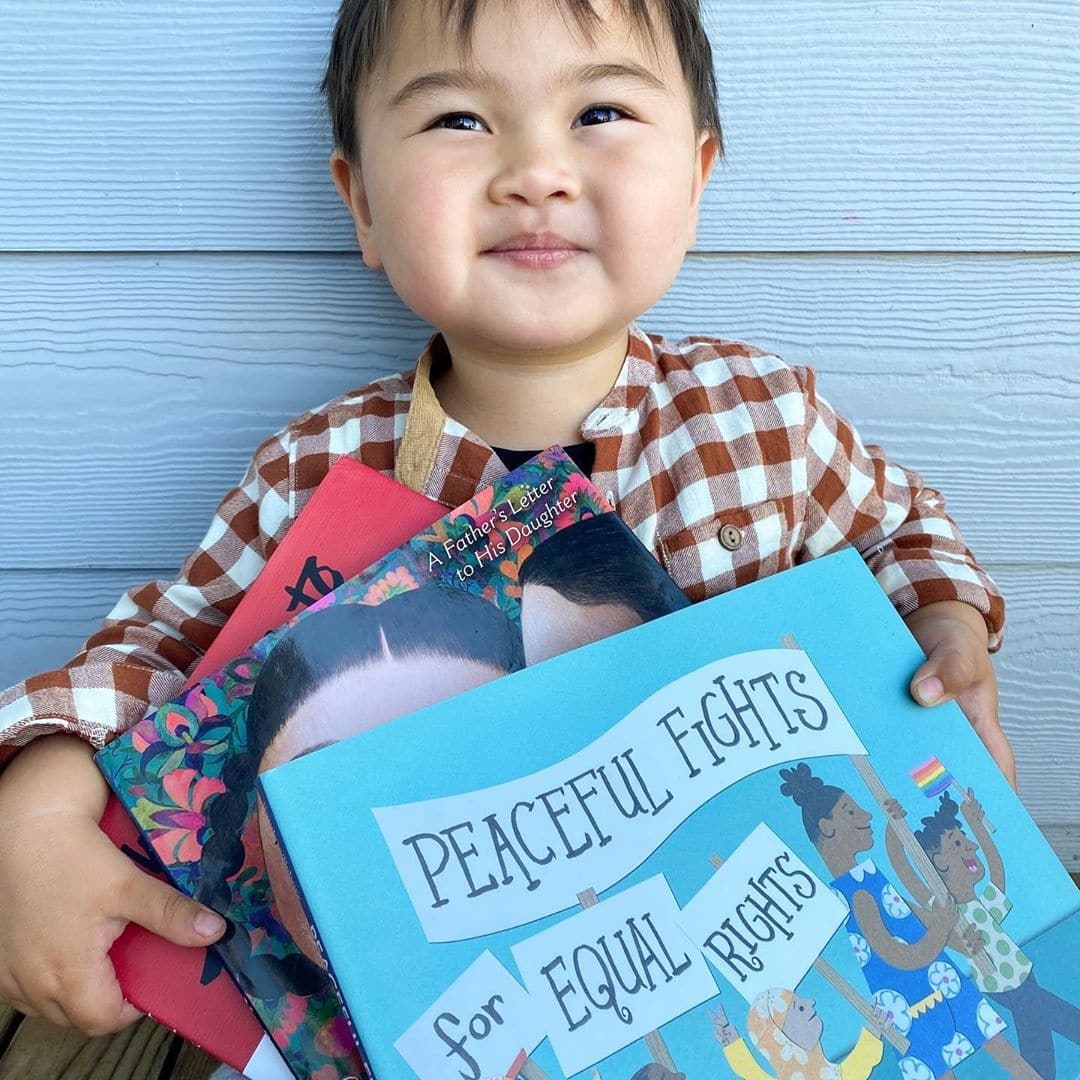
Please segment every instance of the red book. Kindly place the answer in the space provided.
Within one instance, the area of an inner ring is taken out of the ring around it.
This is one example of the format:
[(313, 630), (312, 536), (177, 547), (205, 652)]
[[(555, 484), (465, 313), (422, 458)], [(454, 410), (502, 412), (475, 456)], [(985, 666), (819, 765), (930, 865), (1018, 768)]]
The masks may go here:
[[(189, 678), (188, 685), (227, 664), (267, 633), (437, 520), (446, 508), (350, 458), (341, 458), (332, 468)], [(125, 998), (163, 1024), (253, 1080), (287, 1080), (292, 1075), (240, 992), (219, 963), (213, 950), (177, 946), (132, 923), (114, 944), (110, 952)], [(145, 870), (166, 881), (142, 844), (139, 831), (120, 803), (111, 796), (100, 824), (104, 832)]]

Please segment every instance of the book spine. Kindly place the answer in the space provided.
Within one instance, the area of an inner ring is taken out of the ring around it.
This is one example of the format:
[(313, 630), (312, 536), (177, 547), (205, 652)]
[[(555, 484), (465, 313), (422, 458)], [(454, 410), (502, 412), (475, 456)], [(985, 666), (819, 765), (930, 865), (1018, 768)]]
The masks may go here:
[[(359, 1056), (367, 1080), (376, 1080), (369, 1056), (360, 1037), (359, 1031), (341, 991), (339, 982), (327, 951), (324, 947), (306, 895), (300, 884), (287, 848), (280, 841), (280, 833), (269, 801), (264, 797), (261, 780), (257, 779), (256, 784), (262, 804), (265, 808), (270, 825), (278, 839), (285, 865), (303, 909), (305, 919), (309, 927), (324, 967), (326, 971)], [(345, 1077), (344, 1080), (360, 1080), (360, 1077)]]

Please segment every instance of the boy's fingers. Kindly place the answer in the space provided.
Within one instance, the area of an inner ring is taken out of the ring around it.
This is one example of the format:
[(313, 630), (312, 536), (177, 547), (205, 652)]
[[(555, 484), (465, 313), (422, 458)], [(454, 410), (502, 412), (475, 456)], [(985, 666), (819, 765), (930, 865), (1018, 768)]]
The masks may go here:
[(134, 922), (178, 945), (196, 947), (209, 945), (218, 939), (226, 929), (225, 921), (217, 914), (185, 896), (176, 889), (133, 868), (131, 876), (125, 881), (121, 905), (118, 914), (129, 921)]
[(74, 1025), (57, 999), (50, 995), (54, 992), (43, 991), (35, 994), (33, 987), (20, 988), (19, 994), (10, 996), (10, 1004), (26, 1017), (39, 1017), (58, 1027), (70, 1027)]
[(943, 648), (934, 651), (926, 662), (919, 668), (911, 682), (912, 694), (920, 704), (931, 706), (957, 697), (974, 684), (979, 674), (971, 657), (962, 651), (950, 648)]
[(3, 1002), (18, 1012), (25, 1016), (30, 1017), (38, 1015), (38, 1011), (28, 1002), (17, 996), (13, 995), (9, 995), (3, 998)]
[(949, 700), (957, 700), (978, 736), (1010, 784), (1016, 788), (1015, 758), (1008, 739), (999, 722), (996, 685), (992, 677), (983, 678), (974, 659), (964, 652), (951, 647), (943, 647), (934, 651), (911, 680), (910, 691), (914, 699), (922, 705), (931, 706)]
[(122, 1022), (125, 1027), (142, 1019), (146, 1016), (145, 1012), (126, 1000), (124, 1000), (122, 1004), (120, 1016)]
[(18, 1011), (29, 1017), (39, 1017), (59, 1027), (72, 1027), (92, 1036), (111, 1034), (121, 1030), (144, 1015), (124, 999), (108, 954), (96, 956), (91, 953), (77, 955), (67, 952), (67, 966), (60, 967), (46, 959), (34, 968), (33, 980), (10, 977), (5, 988), (5, 999)]
[(142, 1013), (124, 999), (111, 961), (107, 954), (92, 959), (89, 964), (74, 971), (64, 983), (61, 994), (44, 1003), (43, 1015), (54, 1022), (73, 1027), (92, 1037), (112, 1034), (122, 1030), (141, 1017)]
[(977, 723), (973, 725), (982, 742), (1011, 786), (1016, 789), (1016, 778), (1015, 757), (1010, 743), (999, 723), (995, 721), (988, 723)]

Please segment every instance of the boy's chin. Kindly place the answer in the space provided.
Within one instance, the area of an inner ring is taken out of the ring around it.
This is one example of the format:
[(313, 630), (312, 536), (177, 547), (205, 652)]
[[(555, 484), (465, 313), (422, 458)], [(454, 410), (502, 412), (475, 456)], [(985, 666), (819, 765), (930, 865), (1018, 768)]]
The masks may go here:
[(619, 337), (624, 336), (631, 320), (617, 326), (568, 326), (560, 322), (558, 312), (552, 311), (534, 323), (504, 323), (481, 330), (475, 327), (458, 334), (443, 331), (452, 348), (455, 341), (472, 351), (539, 356), (585, 355), (602, 350)]

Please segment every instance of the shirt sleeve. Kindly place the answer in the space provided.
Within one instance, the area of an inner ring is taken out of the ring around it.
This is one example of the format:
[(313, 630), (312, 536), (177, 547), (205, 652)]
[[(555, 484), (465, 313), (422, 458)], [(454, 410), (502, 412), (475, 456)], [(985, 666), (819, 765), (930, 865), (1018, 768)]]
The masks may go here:
[(744, 1040), (740, 1039), (724, 1047), (724, 1055), (732, 1071), (743, 1080), (775, 1080), (772, 1076), (763, 1069), (759, 1065), (752, 1055)]
[(925, 605), (944, 600), (958, 600), (977, 608), (986, 619), (991, 652), (1000, 647), (1004, 621), (1004, 599), (994, 582), (978, 564), (946, 509), (942, 494), (925, 484), (918, 474), (889, 461), (880, 447), (863, 443), (856, 429), (817, 394), (813, 371), (800, 367), (795, 373), (801, 383), (806, 403), (805, 431), (809, 509), (804, 544), (808, 557), (816, 557), (849, 545), (858, 550), (901, 615), (907, 615)]
[(294, 501), (290, 481), (290, 437), (287, 429), (268, 439), (257, 451), (239, 485), (224, 497), (201, 544), (185, 561), (174, 581), (156, 580), (128, 590), (77, 655), (61, 669), (33, 676), (0, 693), (0, 766), (35, 736), (58, 732), (73, 733), (99, 747), (141, 719), (150, 707), (159, 705), (183, 689), (186, 673), (194, 666), (259, 573), (293, 518)]

